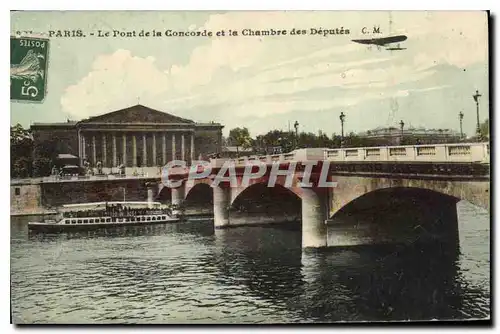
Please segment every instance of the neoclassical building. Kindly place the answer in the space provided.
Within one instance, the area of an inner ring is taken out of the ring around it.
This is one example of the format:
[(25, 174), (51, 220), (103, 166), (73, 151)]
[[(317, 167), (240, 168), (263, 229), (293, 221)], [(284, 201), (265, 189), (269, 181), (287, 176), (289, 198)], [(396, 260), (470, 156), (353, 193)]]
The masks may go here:
[(45, 161), (52, 159), (58, 154), (71, 154), (78, 157), (81, 166), (86, 159), (94, 167), (99, 161), (106, 171), (124, 164), (128, 173), (138, 168), (157, 167), (162, 166), (172, 160), (179, 159), (189, 162), (221, 151), (222, 139), (222, 125), (218, 123), (199, 123), (140, 105), (130, 107), (79, 121), (69, 121), (62, 123), (35, 123), (31, 126), (34, 142), (34, 160)]

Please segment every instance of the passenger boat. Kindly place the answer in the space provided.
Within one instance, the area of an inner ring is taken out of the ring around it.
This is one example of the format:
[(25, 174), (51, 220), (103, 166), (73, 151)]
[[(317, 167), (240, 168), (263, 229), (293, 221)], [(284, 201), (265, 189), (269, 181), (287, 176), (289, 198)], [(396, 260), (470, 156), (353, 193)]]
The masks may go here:
[(60, 232), (82, 230), (88, 230), (121, 226), (136, 226), (168, 223), (180, 221), (179, 212), (170, 206), (157, 202), (99, 202), (95, 203), (71, 204), (64, 205), (59, 209), (55, 219), (48, 219), (41, 222), (28, 222), (28, 230), (46, 232)]

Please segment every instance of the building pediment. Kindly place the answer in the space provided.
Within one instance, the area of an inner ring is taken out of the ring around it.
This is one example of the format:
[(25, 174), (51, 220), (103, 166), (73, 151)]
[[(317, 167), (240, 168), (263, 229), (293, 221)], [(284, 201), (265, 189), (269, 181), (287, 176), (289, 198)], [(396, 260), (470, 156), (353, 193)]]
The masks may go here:
[(134, 106), (89, 118), (81, 121), (80, 123), (86, 124), (105, 123), (126, 123), (131, 124), (135, 123), (139, 124), (144, 123), (173, 123), (177, 124), (181, 123), (188, 124), (194, 124), (194, 121), (186, 119), (160, 111), (141, 105), (136, 105)]

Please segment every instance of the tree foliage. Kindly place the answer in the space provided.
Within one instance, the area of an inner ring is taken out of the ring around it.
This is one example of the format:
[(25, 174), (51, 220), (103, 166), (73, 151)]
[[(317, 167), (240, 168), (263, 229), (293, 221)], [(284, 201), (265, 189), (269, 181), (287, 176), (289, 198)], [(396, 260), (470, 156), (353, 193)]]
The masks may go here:
[(58, 152), (58, 139), (50, 139), (37, 144), (35, 143), (33, 150), (36, 151), (35, 158), (33, 162), (33, 176), (46, 176), (50, 175), (53, 164), (54, 165)]
[(32, 174), (32, 161), (33, 139), (30, 130), (23, 128), (19, 123), (14, 126), (11, 126), (10, 131), (11, 157), (11, 177), (18, 178), (30, 177)]
[[(295, 149), (320, 147), (329, 148), (341, 147), (341, 136), (334, 134), (329, 138), (325, 133), (321, 132), (317, 134), (310, 132), (303, 132), (298, 134), (298, 136), (293, 132), (277, 130), (272, 130), (265, 134), (257, 136), (254, 142), (255, 143), (254, 148), (260, 154), (269, 154), (273, 153), (273, 148), (280, 147), (282, 152), (289, 152)], [(353, 133), (349, 133), (344, 139), (344, 147), (352, 147), (371, 146), (368, 139), (358, 136)]]
[(480, 124), (480, 137), (483, 139), (489, 139), (490, 132), (489, 129), (490, 125), (489, 124), (489, 119), (486, 119), (485, 121)]
[(250, 135), (248, 128), (245, 127), (241, 128), (237, 127), (230, 130), (228, 138), (228, 143), (237, 147), (237, 150), (239, 150), (239, 147), (245, 148), (249, 148), (253, 146), (253, 141)]

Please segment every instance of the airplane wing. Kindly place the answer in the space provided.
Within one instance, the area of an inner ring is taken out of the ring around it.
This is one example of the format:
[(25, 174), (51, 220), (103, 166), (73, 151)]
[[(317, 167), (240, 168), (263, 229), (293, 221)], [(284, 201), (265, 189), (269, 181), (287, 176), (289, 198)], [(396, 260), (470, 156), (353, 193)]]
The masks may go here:
[(365, 39), (361, 39), (351, 40), (354, 42), (361, 44), (369, 44), (383, 46), (387, 44), (405, 41), (408, 37), (404, 35), (397, 35), (399, 36), (394, 36), (379, 38)]
[(382, 44), (378, 44), (376, 40), (374, 39), (356, 39), (351, 41), (361, 44), (365, 44), (370, 45), (370, 44), (375, 45), (384, 45)]
[(407, 36), (403, 35), (397, 35), (399, 36), (394, 36), (382, 38), (378, 39), (378, 40), (384, 44), (395, 43), (405, 41), (407, 38)]

